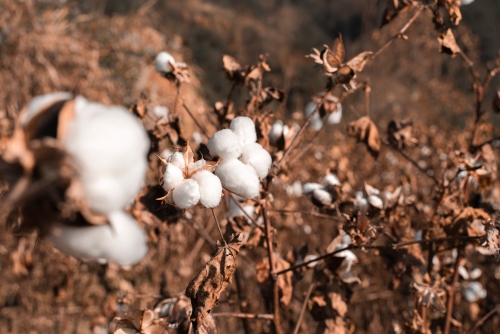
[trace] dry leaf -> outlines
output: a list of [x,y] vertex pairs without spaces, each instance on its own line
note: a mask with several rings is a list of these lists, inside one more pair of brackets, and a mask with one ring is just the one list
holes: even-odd
[[[272,279],[269,274],[270,274],[270,270],[269,259],[265,258],[256,266],[257,274],[257,281],[260,283],[263,294],[266,298],[272,296]],[[293,287],[292,282],[293,272],[289,271],[284,274],[278,276],[276,282],[278,286],[280,294],[280,301],[285,307],[289,307],[292,299]],[[275,268],[275,272],[279,271],[290,268],[290,263],[278,256],[274,256]]]
[[449,54],[450,54],[453,58],[456,53],[460,52],[460,49],[456,42],[455,38],[451,29],[447,29],[447,31],[446,32],[441,34],[438,38],[439,46],[440,44],[439,52]]
[[358,141],[365,142],[371,155],[376,158],[379,154],[381,143],[377,127],[375,125],[368,116],[364,116],[355,121],[349,123],[348,128],[348,134],[351,136],[356,137]]
[[362,71],[367,62],[370,58],[369,57],[374,53],[370,51],[364,51],[359,54],[347,62],[346,64],[354,73],[358,73]]
[[[458,25],[462,18],[462,15],[460,9],[460,1],[458,0],[444,0],[444,4],[448,12],[450,19],[451,20],[453,24]],[[443,2],[443,0],[440,1]],[[441,5],[442,7],[442,2]]]
[[186,296],[190,298],[193,308],[192,321],[194,321],[195,328],[200,328],[203,324],[206,317],[217,304],[221,293],[230,285],[234,271],[236,270],[236,257],[242,243],[242,235],[237,233],[232,235],[231,239],[227,245],[223,246],[219,245],[214,255],[204,267],[190,282],[186,290]]
[[403,148],[411,147],[418,143],[416,139],[412,137],[412,133],[413,123],[412,121],[401,121],[397,122],[393,120],[389,123],[387,132],[388,134],[389,143],[396,147],[400,149],[405,149]]

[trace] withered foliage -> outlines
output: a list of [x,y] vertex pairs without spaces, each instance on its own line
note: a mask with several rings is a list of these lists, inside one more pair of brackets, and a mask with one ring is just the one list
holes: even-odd
[[366,144],[368,149],[372,156],[377,157],[380,151],[381,143],[378,130],[376,126],[373,122],[368,116],[364,116],[355,121],[349,123],[348,128],[348,134],[356,138],[357,140]]

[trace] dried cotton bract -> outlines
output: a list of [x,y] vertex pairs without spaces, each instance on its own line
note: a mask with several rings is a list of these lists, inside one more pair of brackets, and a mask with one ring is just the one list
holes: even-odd
[[209,140],[207,144],[210,154],[218,156],[222,159],[215,173],[225,187],[231,191],[241,195],[247,198],[252,198],[259,195],[260,183],[259,178],[266,178],[272,163],[271,155],[260,144],[256,143],[257,139],[257,133],[255,129],[255,123],[248,117],[241,116],[234,118],[230,125],[230,128],[218,131]]

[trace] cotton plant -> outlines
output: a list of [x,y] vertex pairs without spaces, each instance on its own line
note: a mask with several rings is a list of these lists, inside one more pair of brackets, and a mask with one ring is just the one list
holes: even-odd
[[328,173],[323,179],[321,184],[312,182],[305,183],[302,188],[303,193],[305,194],[312,203],[319,207],[328,206],[334,203],[338,199],[339,195],[339,188],[341,187],[341,183],[337,177],[333,173]]
[[187,83],[190,81],[186,63],[176,61],[174,57],[168,52],[162,51],[156,56],[155,61],[155,71],[159,73],[170,81],[175,83],[178,85],[183,82]]
[[316,112],[311,121],[310,125],[315,131],[319,131],[323,126],[323,117],[326,116],[326,113],[330,113],[326,119],[326,123],[329,125],[340,124],[342,117],[342,106],[338,99],[334,95],[329,95],[321,106],[318,106],[323,97],[320,93],[320,95],[314,96],[312,100],[307,103],[304,109],[304,114],[307,119],[318,107],[320,112]]
[[[32,99],[20,115],[20,127],[27,135],[34,127],[41,126],[35,138],[58,148],[64,152],[66,164],[75,171],[65,192],[66,203],[60,205],[62,210],[79,211],[86,223],[83,227],[70,224],[63,217],[72,215],[60,213],[58,220],[54,221],[44,238],[56,247],[66,253],[79,258],[96,260],[103,262],[110,260],[122,265],[131,265],[141,260],[148,251],[146,234],[132,217],[124,211],[141,188],[147,169],[147,154],[150,144],[145,130],[139,121],[125,108],[118,106],[107,106],[89,101],[82,97],[63,92],[57,92],[44,95]],[[50,129],[52,123],[56,130],[53,134],[42,129]]]
[[182,152],[176,152],[166,159],[159,158],[166,167],[163,174],[162,185],[167,194],[159,199],[169,204],[174,205],[182,209],[186,209],[194,206],[199,203],[207,208],[213,208],[219,205],[222,195],[222,187],[221,182],[218,177],[213,174],[218,162],[207,161],[203,159],[195,160],[195,155],[188,143]]
[[225,188],[235,193],[248,199],[258,196],[260,191],[260,178],[265,178],[268,174],[269,169],[272,163],[272,159],[269,153],[261,145],[257,143],[257,136],[254,122],[248,117],[241,116],[233,119],[229,129],[224,129],[216,132],[209,140],[207,145],[211,155],[220,157],[220,162],[215,170],[215,174],[220,180]]

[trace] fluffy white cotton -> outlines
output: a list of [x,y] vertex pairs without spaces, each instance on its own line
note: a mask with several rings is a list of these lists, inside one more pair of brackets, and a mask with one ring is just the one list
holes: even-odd
[[327,119],[327,124],[331,125],[338,124],[341,122],[342,116],[342,105],[339,103],[337,103],[337,111],[330,113],[330,114]]
[[160,52],[157,56],[155,60],[155,70],[158,72],[170,73],[171,69],[169,64],[171,64],[175,65],[176,63],[174,57],[170,54],[166,52]]
[[298,197],[302,195],[303,193],[302,185],[300,181],[296,180],[293,184],[286,187],[286,191],[287,195],[292,196]]
[[[323,124],[318,112],[313,117],[311,121],[310,125],[315,131],[319,131],[322,128]],[[311,101],[306,104],[304,111],[305,117],[307,118],[315,111],[318,104],[312,101]]]
[[91,208],[103,213],[109,213],[126,206],[140,189],[147,169],[147,153],[149,149],[149,140],[144,128],[137,118],[124,108],[116,106],[106,106],[96,103],[89,102],[82,97],[75,97],[75,119],[69,123],[67,135],[64,141],[65,149],[71,156],[80,175],[85,194]]
[[188,173],[191,174],[191,173],[200,169],[205,166],[206,162],[204,159],[200,159],[200,160],[190,163],[188,167]]
[[372,206],[379,209],[383,209],[384,205],[382,199],[379,197],[375,195],[372,195],[368,196],[368,203]]
[[473,0],[460,0],[460,2],[461,6],[468,5],[472,3],[473,2],[475,1]]
[[223,160],[218,166],[215,171],[215,175],[220,178],[221,182],[226,188],[247,198],[253,198],[259,195],[260,187],[260,182],[257,174],[253,167],[247,165],[237,159],[230,159],[228,160]]
[[222,187],[220,179],[216,176],[210,172],[205,170],[201,170],[193,175],[191,178],[198,182],[199,186],[200,197],[200,201],[202,205],[208,208],[213,208],[219,205],[221,199],[222,193]]
[[187,179],[174,188],[173,193],[173,201],[179,208],[184,209],[191,207],[195,205],[199,202],[200,198],[200,188],[198,182],[192,179]]
[[332,195],[326,190],[324,189],[315,189],[312,194],[313,194],[313,196],[316,200],[325,205],[332,203],[333,199]]
[[43,110],[49,106],[60,101],[69,100],[74,96],[70,93],[66,92],[55,92],[38,96],[30,100],[27,105],[26,112],[20,122],[21,126],[26,126],[29,121],[36,115]]
[[339,180],[335,175],[332,174],[328,174],[324,177],[323,181],[326,185],[335,186],[340,186],[341,184]]
[[235,217],[241,216],[242,217],[248,217],[255,218],[255,207],[252,205],[247,204],[245,205],[240,203],[241,209],[238,205],[232,198],[229,200],[229,204],[230,210],[229,209],[230,216]]
[[487,291],[485,290],[480,282],[463,282],[463,288],[462,293],[465,299],[469,302],[475,302],[486,297],[487,295]]
[[244,146],[240,160],[244,163],[253,167],[257,173],[260,178],[265,178],[268,174],[269,168],[271,167],[272,161],[271,155],[258,143],[251,143]]
[[234,132],[229,129],[224,129],[215,133],[210,139],[207,144],[211,155],[216,155],[223,159],[234,159],[240,156],[242,151],[242,147],[238,138]]
[[244,146],[256,142],[257,136],[254,122],[248,117],[240,116],[233,119],[230,125],[230,129],[235,133],[239,140],[241,145]]
[[312,193],[314,190],[318,189],[322,189],[323,187],[323,185],[316,183],[312,183],[308,182],[303,185],[303,192],[306,194]]
[[284,123],[280,120],[278,120],[274,122],[269,133],[269,139],[271,144],[276,144],[277,140],[282,136],[284,129]]
[[66,253],[75,257],[83,259],[93,259],[101,262],[112,261],[122,265],[131,265],[140,261],[148,253],[147,238],[145,233],[131,216],[122,211],[117,211],[109,214],[110,224],[106,224],[86,227],[79,227],[56,224],[46,238],[50,242],[57,248]]
[[170,156],[174,154],[174,152],[167,148],[163,150],[159,155],[162,159],[168,160],[170,157]]
[[167,159],[167,161],[174,165],[178,168],[182,170],[184,170],[185,166],[185,162],[183,153],[181,152],[175,152],[174,154]]
[[153,106],[152,112],[155,117],[159,119],[163,118],[167,118],[169,114],[169,110],[167,107],[163,106],[155,106],[154,108]]
[[203,142],[203,137],[201,133],[199,132],[193,132],[192,137],[192,138],[195,143],[199,145],[200,144]]
[[170,163],[169,163],[166,168],[163,178],[163,188],[168,192],[169,190],[174,188],[181,183],[184,179],[183,173],[181,169]]

